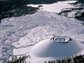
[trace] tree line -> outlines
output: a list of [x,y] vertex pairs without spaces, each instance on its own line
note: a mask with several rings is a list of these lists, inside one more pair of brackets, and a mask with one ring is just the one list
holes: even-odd
[[25,61],[26,57],[27,58],[31,59],[31,56],[30,55],[20,56],[21,57],[15,56],[13,55],[11,58],[11,60],[8,60],[4,63],[30,63],[30,61],[28,62]]
[[50,61],[46,61],[43,63],[84,63],[84,53],[83,55],[79,55],[78,57],[78,55],[69,57],[62,59]]

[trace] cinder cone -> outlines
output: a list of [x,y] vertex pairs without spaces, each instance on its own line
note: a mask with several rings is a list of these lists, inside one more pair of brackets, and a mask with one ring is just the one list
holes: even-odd
[[68,39],[67,41],[65,40],[63,41],[62,39],[64,38],[58,38],[54,40],[50,39],[44,40],[40,42],[33,47],[31,51],[32,54],[39,57],[57,57],[55,58],[62,57],[60,58],[64,57],[69,56],[76,54],[80,52],[84,49],[84,45],[79,42],[76,41],[72,39]]

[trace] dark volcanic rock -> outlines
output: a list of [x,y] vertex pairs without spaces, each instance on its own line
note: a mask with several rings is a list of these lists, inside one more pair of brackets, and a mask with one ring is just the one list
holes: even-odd
[[[75,18],[79,20],[84,22],[84,4],[79,2],[75,2],[77,3],[69,3],[74,6],[76,7],[72,8],[68,8],[62,9],[60,13],[57,14],[62,15],[63,15],[70,18]],[[70,16],[71,15],[73,16]]]
[[[84,22],[84,12],[79,12],[80,15],[78,16],[76,15],[75,18]],[[77,14],[79,13],[75,13]]]
[[78,0],[79,2],[84,3],[84,0]]
[[[28,7],[24,5],[23,6],[21,5],[22,6],[12,5],[13,6],[8,5],[7,6],[1,7],[0,8],[1,8],[0,13],[0,20],[4,18],[11,17],[15,17],[24,15],[28,14],[32,14],[36,12],[39,8]],[[16,6],[17,6],[17,7],[16,8]]]

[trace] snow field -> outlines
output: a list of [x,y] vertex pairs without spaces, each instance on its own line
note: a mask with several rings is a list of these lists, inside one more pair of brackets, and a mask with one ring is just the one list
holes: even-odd
[[[83,23],[73,18],[67,18],[63,16],[61,16],[53,12],[52,13],[44,11],[41,11],[37,12],[35,14],[29,15],[18,17],[6,18],[1,21],[0,28],[0,45],[3,47],[4,46],[7,48],[8,47],[7,51],[9,52],[4,52],[5,53],[1,56],[0,57],[2,62],[2,57],[5,57],[5,59],[9,57],[9,55],[19,55],[28,54],[26,53],[30,52],[31,49],[33,45],[37,44],[38,42],[43,40],[48,39],[51,37],[53,36],[51,35],[62,36],[68,36],[78,41],[83,42],[84,42],[84,26],[80,23]],[[3,51],[2,47],[1,49],[0,54],[4,53],[3,52],[2,49]],[[15,46],[14,52],[13,50],[13,54],[12,51]],[[7,45],[5,45],[3,44],[7,43]],[[18,52],[20,51],[21,53]],[[28,48],[29,47],[31,48]]]

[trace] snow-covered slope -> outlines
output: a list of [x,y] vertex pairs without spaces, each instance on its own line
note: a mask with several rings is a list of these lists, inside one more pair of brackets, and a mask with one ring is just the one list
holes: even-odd
[[[10,23],[14,23],[12,24],[16,26],[15,27],[13,31],[19,30],[13,34],[18,37],[17,39],[21,37],[22,35],[23,37],[17,42],[13,44],[18,47],[21,46],[25,46],[22,44],[22,42],[23,44],[25,39],[25,44],[26,42],[25,47],[28,43],[33,43],[33,44],[37,42],[42,39],[42,40],[48,38],[48,36],[52,36],[54,34],[57,36],[69,36],[74,39],[81,41],[84,41],[83,36],[83,32],[84,28],[82,24],[80,23],[83,23],[77,20],[72,18],[72,19],[64,17],[64,16],[57,15],[56,13],[52,13],[41,11],[39,11],[39,12],[32,15],[28,15],[21,17],[15,18],[11,18],[9,19]],[[10,20],[12,19],[17,19],[15,20]],[[2,21],[3,22],[6,20]]]
[[[80,23],[83,23],[73,18],[69,18],[62,16],[59,15],[55,13],[53,13],[42,11],[40,11],[36,13],[35,14],[18,17],[15,17],[3,19],[0,25],[0,45],[4,46],[1,44],[3,43],[5,44],[8,40],[8,42],[13,44],[15,47],[13,54],[15,55],[19,55],[28,53],[32,47],[28,48],[30,46],[32,46],[38,43],[39,41],[50,38],[52,35],[61,36],[68,36],[76,40],[81,41],[83,42],[84,40],[84,26]],[[0,56],[0,58],[8,56],[9,52],[8,55],[6,51],[5,54],[7,55],[4,55]],[[12,45],[10,51],[12,51],[13,46]],[[19,53],[19,49],[20,51],[22,53]],[[2,55],[2,53],[4,52],[0,51]],[[6,44],[5,46],[7,46]]]
[[[56,58],[61,58],[69,56],[76,54],[80,52],[84,49],[84,45],[79,42],[76,41],[72,39],[73,40],[68,39],[66,42],[66,39],[62,37],[56,37],[56,38],[44,40],[35,45],[32,49],[31,52],[33,54],[36,56],[41,57],[52,57],[58,59]],[[54,39],[54,40],[53,41],[53,39]],[[64,41],[64,39],[65,39],[65,40]],[[37,52],[37,50],[38,50],[38,51]]]
[[[82,22],[77,21],[79,20],[67,18],[63,16],[57,15],[56,13],[52,13],[41,11],[38,12],[32,15],[28,15],[21,17],[16,18],[16,20],[11,20],[15,18],[11,18],[8,20],[12,23],[16,23],[12,25],[18,26],[16,27],[15,27],[13,31],[19,30],[13,34],[13,35],[17,37],[17,41],[14,41],[13,45],[17,48],[15,51],[14,49],[14,52],[18,50],[19,47],[20,49],[21,47],[25,49],[26,50],[28,50],[25,48],[33,45],[34,45],[40,41],[46,39],[50,38],[53,34],[57,36],[68,36],[76,40],[84,42],[82,41],[84,41],[83,36],[84,38],[84,34],[83,32],[84,28],[82,24],[81,24]],[[29,52],[27,51],[23,53],[20,54],[22,54]],[[18,54],[17,55],[20,53],[14,53],[15,55]],[[3,23],[5,21],[4,19]],[[21,51],[23,51],[22,49]]]

